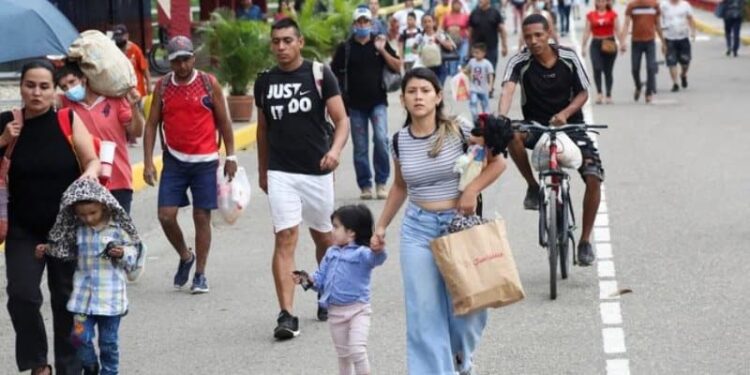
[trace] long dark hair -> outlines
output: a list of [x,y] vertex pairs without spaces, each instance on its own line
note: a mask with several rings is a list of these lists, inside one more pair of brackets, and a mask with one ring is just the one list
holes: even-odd
[[[455,117],[449,117],[444,114],[444,99],[437,104],[435,116],[437,136],[432,148],[429,153],[429,156],[434,158],[438,155],[444,144],[446,139],[450,137],[460,137],[460,130],[456,122]],[[430,82],[434,89],[439,95],[442,91],[442,86],[436,74],[430,69],[423,67],[420,67],[409,70],[403,77],[401,87],[402,95],[404,95],[409,82],[414,79],[421,79]],[[407,110],[406,120],[403,127],[409,126],[412,122],[411,115]]]
[[361,246],[369,246],[373,231],[373,224],[374,222],[372,214],[368,207],[362,204],[357,205],[346,205],[339,208],[331,215],[331,219],[337,218],[345,229],[353,231],[355,234],[355,243]]
[[23,83],[26,74],[29,70],[34,69],[40,68],[48,70],[50,72],[53,82],[54,86],[55,73],[55,69],[51,62],[47,60],[42,59],[38,59],[29,62],[23,65],[21,71],[20,83]]

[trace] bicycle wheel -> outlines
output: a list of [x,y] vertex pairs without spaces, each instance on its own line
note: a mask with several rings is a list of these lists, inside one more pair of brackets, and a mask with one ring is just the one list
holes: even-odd
[[572,238],[572,229],[570,223],[570,200],[569,195],[566,191],[561,193],[562,199],[562,203],[560,206],[559,219],[560,227],[558,240],[559,244],[560,264],[561,279],[567,279],[568,277],[571,261],[572,251],[570,245]]
[[155,73],[162,75],[169,73],[171,69],[170,63],[168,59],[168,53],[164,44],[159,43],[152,46],[148,53],[148,60],[150,69]]
[[558,217],[557,194],[557,189],[553,188],[549,190],[549,197],[546,203],[547,207],[547,235],[547,246],[549,254],[550,280],[550,297],[553,301],[557,296],[557,272],[559,244],[558,235]]

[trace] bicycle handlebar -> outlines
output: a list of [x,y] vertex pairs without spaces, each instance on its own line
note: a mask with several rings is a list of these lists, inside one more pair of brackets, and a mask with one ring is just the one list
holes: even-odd
[[525,131],[532,131],[552,133],[564,132],[572,130],[604,129],[608,128],[608,125],[584,124],[568,124],[561,126],[545,126],[535,121],[527,122],[519,120],[512,120],[511,123],[514,130]]

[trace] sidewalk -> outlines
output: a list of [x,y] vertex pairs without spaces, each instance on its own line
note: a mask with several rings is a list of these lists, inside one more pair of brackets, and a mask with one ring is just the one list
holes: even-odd
[[[711,12],[695,5],[695,1],[691,1],[694,6],[694,14],[697,30],[708,35],[719,36],[724,36],[724,24],[722,19],[718,18]],[[744,22],[741,29],[741,43],[744,45],[750,45],[750,22]]]

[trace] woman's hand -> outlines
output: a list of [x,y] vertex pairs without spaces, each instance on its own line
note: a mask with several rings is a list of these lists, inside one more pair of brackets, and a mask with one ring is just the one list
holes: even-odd
[[385,235],[386,231],[384,227],[379,227],[375,229],[375,230],[371,238],[370,244],[370,248],[375,252],[383,251],[385,247]]
[[13,120],[7,124],[3,133],[1,137],[4,144],[9,144],[12,140],[16,138],[20,135],[21,129],[23,126],[23,116],[21,110],[17,108],[12,109]]
[[468,216],[473,215],[476,211],[477,200],[478,194],[468,189],[466,189],[461,195],[457,204],[457,209],[458,213],[464,216]]
[[79,179],[87,179],[95,181],[99,180],[98,179],[98,172],[89,168],[89,169],[84,170]]
[[35,259],[40,260],[42,260],[47,251],[48,251],[49,247],[47,244],[40,244],[36,246],[34,254]]

